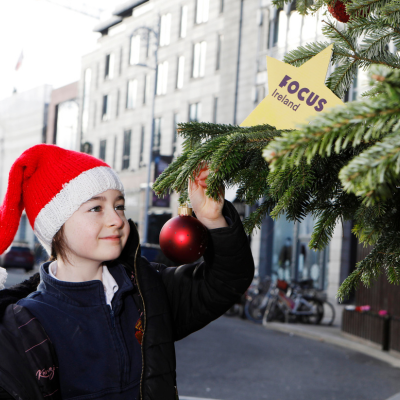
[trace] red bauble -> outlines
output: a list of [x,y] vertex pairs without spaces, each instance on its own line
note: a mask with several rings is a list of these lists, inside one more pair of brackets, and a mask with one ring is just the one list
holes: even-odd
[[201,257],[204,253],[206,249],[208,236],[206,227],[199,221],[191,215],[191,209],[187,207],[180,207],[179,215],[166,222],[160,233],[159,241],[161,249],[166,257],[175,262],[181,264],[192,263]]
[[338,0],[337,0],[333,6],[328,6],[328,10],[334,18],[335,18],[340,22],[346,23],[348,22],[350,17],[349,14],[347,14],[346,10],[345,5],[342,1]]

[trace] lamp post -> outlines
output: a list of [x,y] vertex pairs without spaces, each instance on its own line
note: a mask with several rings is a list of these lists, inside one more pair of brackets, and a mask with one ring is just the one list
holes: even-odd
[[157,92],[158,66],[158,58],[159,38],[159,34],[160,28],[158,25],[158,31],[146,26],[142,26],[135,29],[131,34],[132,37],[136,31],[143,30],[147,30],[149,37],[152,33],[156,40],[156,44],[154,52],[155,66],[156,67],[152,67],[146,64],[134,64],[137,66],[145,67],[151,69],[155,71],[153,96],[152,100],[151,117],[151,130],[149,152],[149,158],[147,174],[147,181],[145,195],[145,208],[144,215],[143,234],[142,243],[148,243],[148,218],[150,195],[151,170],[153,158],[153,148],[155,125],[154,121],[155,107],[155,100]]

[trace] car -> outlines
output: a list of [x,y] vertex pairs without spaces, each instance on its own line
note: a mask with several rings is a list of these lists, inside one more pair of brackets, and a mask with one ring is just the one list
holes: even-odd
[[14,242],[4,253],[0,255],[0,266],[4,268],[23,268],[27,272],[33,270],[34,266],[34,254],[27,243],[23,242]]

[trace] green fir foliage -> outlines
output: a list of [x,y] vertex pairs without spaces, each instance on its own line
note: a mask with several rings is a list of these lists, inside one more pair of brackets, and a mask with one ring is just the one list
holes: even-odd
[[[306,215],[313,214],[315,225],[309,247],[318,251],[328,245],[337,224],[347,220],[354,221],[353,232],[361,243],[373,246],[369,255],[357,265],[356,270],[342,283],[337,297],[342,300],[361,283],[368,286],[383,272],[391,283],[400,284],[400,133],[400,58],[397,52],[400,48],[400,0],[344,0],[350,19],[347,24],[338,24],[327,10],[323,18],[325,41],[306,44],[286,54],[284,61],[298,67],[333,43],[332,71],[325,84],[339,97],[343,98],[359,69],[368,70],[371,77],[371,89],[364,93],[362,99],[321,113],[306,125],[300,126],[295,130],[278,130],[268,125],[245,128],[237,126],[192,122],[179,125],[179,133],[184,139],[183,152],[156,181],[153,188],[160,197],[170,191],[181,192],[180,202],[187,201],[187,184],[206,163],[210,169],[207,194],[216,199],[222,184],[227,187],[238,186],[237,198],[257,207],[243,222],[248,234],[260,226],[266,213],[275,218],[283,214],[289,221],[301,221]],[[297,0],[296,7],[301,14],[312,14],[322,8],[334,5],[336,0]],[[291,0],[274,0],[275,7],[282,7]]]

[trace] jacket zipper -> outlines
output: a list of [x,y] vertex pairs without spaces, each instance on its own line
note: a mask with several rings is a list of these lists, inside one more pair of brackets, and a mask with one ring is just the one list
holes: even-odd
[[109,307],[111,320],[113,329],[114,329],[118,346],[118,350],[121,356],[121,362],[122,382],[122,387],[125,383],[124,378],[125,374],[125,370],[124,365],[125,367],[124,354],[122,347],[121,349],[121,344],[119,339],[118,334],[116,331],[115,322],[115,315],[114,311],[111,307],[110,305],[106,305]]
[[[137,258],[137,254],[139,249],[140,243],[139,243],[136,250],[135,254],[134,263],[134,271],[139,294],[142,300],[143,308],[144,321],[143,328],[143,333],[141,347],[142,363],[142,367],[140,383],[139,390],[140,388],[140,399],[143,400],[143,386],[144,364],[144,352],[143,347],[145,335],[146,327],[146,310],[143,296],[140,288],[138,276],[137,271],[137,263],[136,265]],[[137,233],[137,230],[135,226],[136,231]]]

